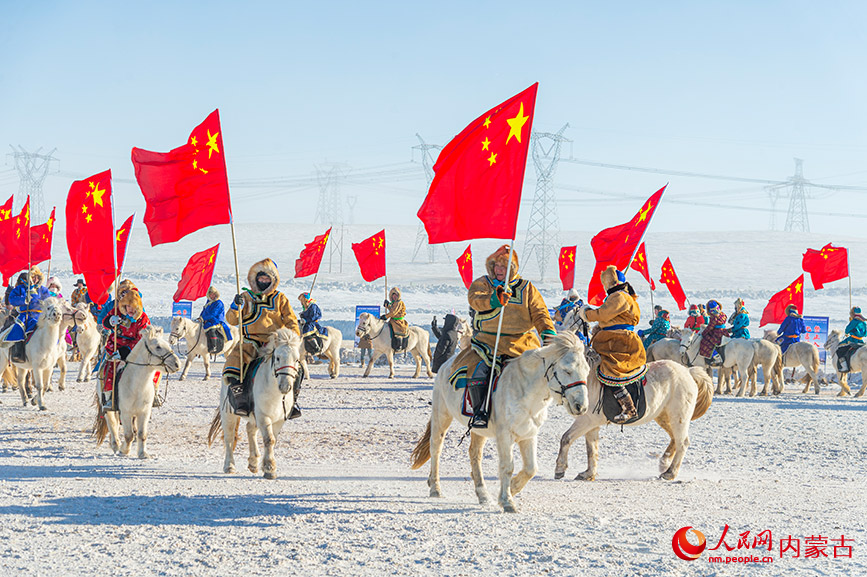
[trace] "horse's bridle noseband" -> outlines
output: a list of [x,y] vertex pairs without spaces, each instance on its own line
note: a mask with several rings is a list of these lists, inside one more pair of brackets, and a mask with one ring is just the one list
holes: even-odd
[[586,386],[586,381],[576,381],[569,383],[564,384],[560,379],[553,364],[551,364],[546,370],[545,375],[550,384],[549,372],[552,372],[553,376],[560,388],[559,392],[560,396],[565,398],[566,392],[570,389],[579,386]]

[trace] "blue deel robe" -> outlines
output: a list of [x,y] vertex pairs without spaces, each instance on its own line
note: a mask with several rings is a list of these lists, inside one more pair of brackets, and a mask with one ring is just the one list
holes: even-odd
[[781,348],[784,353],[790,345],[800,341],[800,335],[806,333],[806,327],[803,319],[799,316],[787,316],[776,333],[781,336],[777,340],[781,346]]
[[206,330],[218,325],[222,326],[226,340],[232,340],[231,330],[225,320],[225,307],[223,302],[218,299],[207,304],[203,309],[200,315],[203,321],[203,328]]

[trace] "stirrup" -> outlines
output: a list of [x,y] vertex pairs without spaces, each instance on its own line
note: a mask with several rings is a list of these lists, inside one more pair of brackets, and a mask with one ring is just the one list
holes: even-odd
[[489,416],[486,412],[481,410],[474,413],[470,420],[469,425],[470,430],[474,428],[484,429],[488,427]]
[[291,410],[287,420],[292,420],[301,417],[301,411],[297,404],[295,404]]

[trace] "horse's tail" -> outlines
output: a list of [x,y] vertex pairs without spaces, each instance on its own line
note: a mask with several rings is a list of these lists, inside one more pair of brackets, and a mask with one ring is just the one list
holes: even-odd
[[211,447],[214,441],[217,437],[217,434],[222,432],[221,414],[219,406],[215,412],[214,416],[211,421],[207,437],[208,447]]
[[425,432],[413,450],[411,456],[411,469],[414,470],[419,468],[427,462],[430,458],[431,421],[429,419]]
[[94,404],[97,408],[97,413],[91,428],[91,435],[96,441],[98,448],[103,443],[108,433],[108,426],[99,396],[99,392],[95,392],[94,397]]
[[704,369],[705,368],[693,367],[688,370],[698,387],[698,393],[694,410],[691,420],[696,420],[707,412],[712,402],[713,394],[713,384],[712,380]]

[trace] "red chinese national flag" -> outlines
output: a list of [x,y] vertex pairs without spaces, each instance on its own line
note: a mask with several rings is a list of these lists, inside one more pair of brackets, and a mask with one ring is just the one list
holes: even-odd
[[472,260],[471,245],[468,245],[465,251],[460,255],[456,261],[461,278],[466,288],[469,289],[469,288],[473,281],[473,265]]
[[183,300],[193,301],[206,295],[212,279],[219,247],[218,245],[194,254],[189,260],[184,269],[176,291],[173,296],[174,303]]
[[642,242],[638,249],[638,250],[634,257],[630,266],[631,270],[635,270],[641,274],[649,284],[652,291],[656,289],[654,280],[650,277],[649,268],[646,255],[645,247],[645,243]]
[[158,153],[136,148],[131,149],[136,178],[147,203],[144,221],[147,227],[152,246],[169,242],[174,242],[195,231],[208,226],[226,224],[231,221],[231,207],[218,109],[214,110],[205,121],[193,130],[186,144],[167,153]]
[[575,259],[577,246],[571,246],[567,247],[561,247],[558,263],[559,263],[559,272],[562,285],[564,291],[571,290],[574,286],[575,266]]
[[434,166],[435,175],[425,200],[417,214],[425,226],[430,244],[484,238],[513,239],[515,235],[538,84],[538,82],[522,92],[480,116],[443,148]]
[[362,276],[366,282],[370,282],[382,277],[386,274],[386,262],[385,231],[383,230],[359,243],[353,243],[351,246],[359,265]]
[[631,262],[665,190],[665,185],[651,196],[630,221],[624,224],[603,230],[591,239],[591,245],[596,261],[596,265],[588,289],[588,300],[590,304],[599,305],[604,301],[605,291],[599,278],[600,272],[610,265],[614,265],[617,269],[625,273]]
[[295,263],[295,278],[300,278],[315,274],[318,272],[332,228],[330,228],[323,234],[315,237],[311,243],[307,243]]
[[50,216],[47,222],[42,225],[32,226],[30,230],[31,244],[31,249],[30,262],[35,265],[51,259],[51,254],[56,208],[53,208]]
[[664,283],[667,287],[671,295],[677,303],[679,310],[686,310],[686,297],[681,284],[669,257],[662,266],[660,282]]
[[820,250],[809,249],[804,253],[802,261],[802,269],[810,274],[813,286],[816,290],[824,288],[824,284],[845,278],[849,276],[848,263],[848,249],[841,247],[833,247],[830,243]]
[[113,281],[116,268],[115,257],[113,251],[115,236],[112,216],[111,171],[107,170],[84,180],[72,182],[66,203],[67,245],[72,263],[73,273],[84,275],[91,299],[98,304],[103,304],[108,297],[108,289]]
[[804,301],[803,288],[804,275],[802,274],[785,289],[775,294],[769,301],[763,311],[759,327],[763,326],[770,323],[782,323],[786,316],[786,307],[791,304],[795,304],[799,312],[803,314],[803,305]]
[[[2,205],[0,205],[0,263],[7,263],[9,259],[8,254],[12,247],[10,244],[11,240],[11,234],[14,234],[14,229],[10,234],[13,207],[14,199],[14,194]],[[8,287],[8,277],[12,276],[16,271],[9,272],[7,266],[1,266],[0,271],[5,275],[3,285]]]
[[128,241],[133,225],[135,214],[134,214],[127,218],[115,234],[115,240],[117,255],[117,265],[118,271],[121,271],[124,267]]
[[4,277],[4,285],[8,286],[8,280],[17,272],[28,268],[30,261],[30,230],[31,226],[30,219],[30,200],[29,195],[19,214],[12,217],[0,224],[2,251],[0,255],[0,269]]
[[2,222],[11,219],[12,215],[13,206],[14,200],[14,194],[2,205],[0,205],[0,222]]

